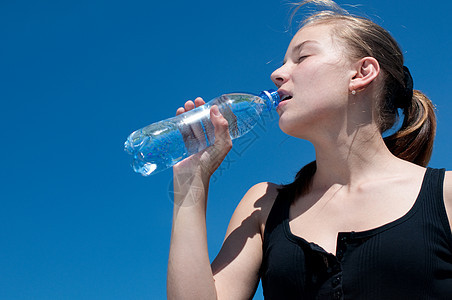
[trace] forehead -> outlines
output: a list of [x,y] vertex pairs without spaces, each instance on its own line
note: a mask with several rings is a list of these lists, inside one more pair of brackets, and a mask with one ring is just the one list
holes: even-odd
[[[332,44],[333,40],[331,32],[332,25],[327,25],[324,24],[320,25],[307,25],[301,28],[295,35],[289,45],[289,48],[294,48],[294,47],[307,41],[312,41],[316,43],[321,45],[328,46]],[[305,43],[308,44],[310,43]]]

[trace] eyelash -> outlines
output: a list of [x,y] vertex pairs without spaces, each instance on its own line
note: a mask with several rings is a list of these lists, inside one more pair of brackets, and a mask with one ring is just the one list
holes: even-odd
[[[297,62],[300,63],[301,62],[308,57],[309,57],[309,55],[306,55],[299,57]],[[284,66],[286,62],[283,62],[280,67]]]

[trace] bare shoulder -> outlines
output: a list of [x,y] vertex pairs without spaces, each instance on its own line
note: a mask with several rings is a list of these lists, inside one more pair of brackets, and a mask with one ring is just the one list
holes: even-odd
[[263,233],[263,226],[264,226],[269,213],[278,194],[278,189],[281,186],[274,183],[268,182],[261,182],[251,187],[244,196],[238,206],[235,212],[236,217],[243,218],[243,217],[252,215],[261,228],[261,233]]
[[446,212],[448,216],[449,222],[452,228],[452,171],[447,171],[445,175],[444,184],[444,201],[446,209]]
[[254,207],[262,208],[268,206],[276,198],[278,191],[279,185],[269,182],[261,182],[251,187],[247,192],[243,198],[242,201],[249,204],[253,204]]
[[445,173],[444,186],[444,198],[445,202],[450,202],[448,203],[452,204],[452,171],[448,171]]

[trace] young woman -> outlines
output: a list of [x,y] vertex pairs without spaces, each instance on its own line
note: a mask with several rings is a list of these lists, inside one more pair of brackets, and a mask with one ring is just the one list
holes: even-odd
[[[231,219],[223,246],[211,265],[208,257],[205,217],[209,178],[232,147],[227,128],[227,122],[215,107],[210,111],[216,137],[215,145],[181,162],[174,167],[175,197],[174,216],[168,270],[168,298],[173,299],[248,299],[252,297],[261,277],[265,299],[396,299],[403,297],[410,299],[452,299],[452,173],[426,167],[431,154],[436,123],[432,102],[419,91],[413,91],[411,75],[404,65],[403,56],[396,42],[383,28],[366,19],[352,16],[337,7],[333,1],[319,1],[332,8],[309,17],[290,43],[282,66],[271,75],[283,100],[277,108],[280,128],[289,135],[313,142],[317,159],[300,170],[293,183],[282,187],[271,183],[261,183],[252,187],[242,199]],[[391,128],[398,119],[398,111],[403,111],[403,123],[399,131],[384,140],[382,133]],[[194,103],[190,101],[176,111],[178,115],[205,103],[198,97]]]

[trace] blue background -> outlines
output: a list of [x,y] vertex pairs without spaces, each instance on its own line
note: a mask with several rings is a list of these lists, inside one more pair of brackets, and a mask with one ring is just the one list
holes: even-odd
[[[238,91],[256,92],[274,87],[268,75],[280,65],[294,30],[287,30],[290,6],[284,1],[231,0],[227,1],[117,1],[95,0],[59,1],[51,0],[29,1],[4,1],[0,2],[0,124],[1,128],[0,253],[0,299],[166,299],[166,270],[172,217],[171,188],[171,170],[146,178],[134,173],[129,165],[130,159],[123,149],[123,143],[130,132],[151,123],[172,116],[186,100],[201,96],[208,100],[223,93]],[[402,46],[415,81],[415,88],[423,90],[438,107],[438,129],[434,152],[430,166],[452,169],[450,160],[452,131],[450,94],[451,70],[451,4],[447,0],[432,5],[425,1],[349,1],[340,4],[361,5],[350,10],[368,16],[391,32]],[[269,114],[248,136],[235,141],[234,148],[212,179],[207,218],[210,256],[212,260],[220,248],[229,219],[235,207],[249,187],[260,181],[289,182],[300,167],[314,159],[313,147],[307,142],[288,137],[278,129],[277,114]],[[263,299],[260,288],[254,299]]]

